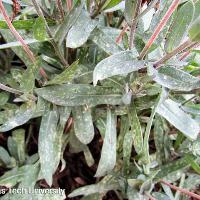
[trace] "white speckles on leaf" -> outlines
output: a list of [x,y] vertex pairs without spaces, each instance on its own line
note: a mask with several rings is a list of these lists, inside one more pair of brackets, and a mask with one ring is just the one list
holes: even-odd
[[98,80],[102,80],[112,76],[119,75],[126,75],[131,72],[136,71],[145,67],[145,65],[144,61],[141,61],[135,60],[136,53],[135,53],[132,51],[122,51],[122,52],[115,54],[105,59],[98,63],[94,70],[93,77],[93,81],[94,85],[96,85]]
[[39,154],[41,167],[40,176],[45,179],[50,186],[52,185],[52,176],[55,171],[57,166],[56,167],[54,161],[56,154],[59,152],[54,151],[54,145],[57,131],[56,131],[58,120],[58,115],[56,111],[48,111],[43,115],[42,119],[39,134],[38,146],[38,150]]
[[177,69],[173,67],[168,66],[162,67],[158,70],[155,69],[151,66],[149,66],[148,71],[149,75],[152,76],[153,80],[157,82],[159,84],[163,86],[172,90],[183,91],[189,91],[200,88],[200,79],[191,75],[183,70]]
[[108,109],[107,114],[106,132],[105,133],[104,141],[101,153],[101,157],[99,163],[98,168],[95,175],[97,177],[103,176],[107,173],[108,173],[114,168],[116,161],[116,122],[115,115],[110,111],[112,110]]
[[85,106],[81,106],[83,107],[78,107],[74,108],[73,112],[74,122],[74,129],[76,136],[82,143],[87,144],[91,142],[94,136],[94,130],[92,118],[91,114],[91,110],[89,108],[85,109]]
[[170,99],[167,99],[161,104],[157,107],[156,112],[166,119],[168,121],[184,134],[187,137],[194,140],[196,139],[200,131],[200,127],[198,123],[188,114],[186,114],[181,108],[180,110],[179,104],[175,102]]
[[94,28],[96,27],[97,23],[96,21],[91,19],[89,15],[86,11],[82,10],[82,11],[78,19],[74,24],[70,30],[69,31],[67,37],[66,46],[70,48],[76,48],[82,46],[87,40]]

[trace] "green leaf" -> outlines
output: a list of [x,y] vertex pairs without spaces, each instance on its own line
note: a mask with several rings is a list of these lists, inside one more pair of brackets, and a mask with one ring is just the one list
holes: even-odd
[[65,18],[63,23],[60,26],[57,31],[55,35],[55,41],[59,43],[59,45],[61,45],[70,29],[75,23],[76,22],[78,18],[81,13],[82,9],[82,5],[78,5],[80,6],[74,6],[74,7],[70,12]]
[[156,156],[159,162],[159,163],[163,163],[165,160],[165,151],[164,153],[165,149],[164,145],[165,129],[165,125],[164,121],[162,117],[158,115],[155,116],[154,131],[154,140],[156,148]]
[[93,194],[86,196],[80,199],[83,200],[102,200],[101,195],[97,193],[98,194]]
[[133,17],[134,19],[135,10],[137,2],[137,0],[125,0],[125,10],[124,15],[126,20],[129,25],[133,24],[132,23]]
[[6,172],[3,176],[0,177],[0,186],[4,186],[9,188],[14,186],[18,183],[22,182],[26,177],[28,172],[33,170],[31,169],[35,167],[34,165],[26,165],[24,166],[23,166],[19,168],[17,167],[11,170]]
[[186,35],[186,31],[187,31],[189,26],[192,21],[194,12],[194,4],[193,2],[189,0],[189,1],[181,6],[178,10],[171,25],[169,34],[168,34],[166,42],[166,48],[168,52],[170,52],[175,48],[178,46],[179,46],[183,39]]
[[132,131],[131,133],[130,131],[126,133],[124,137],[123,146],[123,154],[124,170],[125,174],[128,174],[130,165],[130,161],[132,149],[133,141],[133,136]]
[[55,76],[52,80],[48,81],[45,85],[49,85],[58,84],[69,83],[73,81],[71,80],[73,80],[76,73],[77,73],[78,67],[78,62],[80,61],[76,61],[73,63],[66,69],[60,74]]
[[94,87],[90,85],[80,84],[63,84],[65,85],[55,86],[51,86],[45,87],[38,89],[35,90],[38,95],[51,102],[57,105],[66,106],[76,106],[83,105],[94,106],[100,104],[109,104],[114,105],[123,103],[121,101],[122,95],[117,91],[111,88],[99,87],[98,86]]
[[152,123],[153,125],[153,120],[157,110],[158,106],[166,99],[168,94],[166,90],[164,88],[161,93],[157,98],[155,103],[152,109],[150,117],[147,123],[147,124],[144,135],[143,154],[142,152],[143,155],[142,160],[145,164],[150,164],[150,157],[149,153],[150,155],[149,148],[149,139],[151,131]]
[[15,167],[16,163],[15,159],[14,159],[11,157],[10,156],[8,152],[2,147],[0,145],[0,161],[6,166],[4,167],[10,168],[11,166],[11,168]]
[[74,129],[76,136],[83,144],[87,144],[91,142],[94,136],[94,130],[92,118],[91,112],[90,108],[89,108],[85,106],[80,106],[82,107],[75,107],[73,111],[74,123]]
[[24,104],[19,108],[21,109],[16,110],[15,114],[7,121],[1,126],[0,127],[0,132],[5,132],[10,130],[14,128],[22,125],[29,121],[32,117],[34,113],[35,107],[35,105],[33,104]]
[[190,27],[189,32],[189,36],[191,40],[195,42],[199,42],[200,40],[200,28],[199,30],[200,24],[200,15],[192,24]]
[[23,129],[18,129],[14,131],[13,131],[12,135],[12,139],[16,142],[17,146],[17,152],[19,164],[23,164],[25,161],[25,155],[26,157],[25,152],[25,130]]
[[114,30],[111,29],[109,33],[107,30],[107,29],[100,28],[96,28],[92,33],[90,39],[98,46],[104,51],[108,54],[111,55],[117,53],[118,53],[124,50],[123,48],[118,45],[115,41],[115,39],[113,39],[111,34],[113,34]]
[[109,9],[119,4],[122,0],[107,0],[102,9],[104,10]]
[[34,38],[40,41],[42,41],[46,39],[47,37],[46,27],[44,19],[42,17],[38,17],[35,22],[34,27],[33,25],[33,30]]
[[111,111],[109,108],[107,111],[106,133],[105,131],[105,134],[104,141],[101,153],[101,157],[98,166],[95,176],[98,177],[103,176],[107,173],[108,173],[114,168],[116,161],[116,121],[115,116]]
[[185,159],[187,160],[188,164],[190,164],[193,169],[196,173],[200,174],[200,165],[190,156],[186,154]]
[[175,102],[170,99],[167,99],[161,104],[157,107],[156,112],[166,119],[168,121],[184,134],[187,137],[193,140],[195,140],[199,134],[200,128],[199,124],[181,109],[179,104]]
[[119,189],[119,186],[116,180],[110,176],[107,176],[103,178],[99,183],[85,186],[79,188],[75,190],[67,196],[70,198],[72,198],[76,196],[82,195],[87,196],[91,194],[99,193],[102,194],[108,192],[110,190],[115,190]]
[[[5,49],[9,48],[22,46],[21,42],[17,41],[15,42],[10,42],[5,44],[1,44],[0,47],[0,49]],[[23,41],[27,44],[31,44],[41,42],[35,39],[26,39]]]
[[135,151],[138,153],[136,154],[141,154],[141,153],[143,149],[143,135],[139,119],[138,118],[136,110],[136,107],[134,103],[132,103],[129,108],[129,110],[128,114],[131,128],[131,132],[133,136],[133,140]]
[[91,19],[89,15],[86,11],[82,10],[82,11],[77,20],[73,25],[69,31],[67,37],[66,46],[70,48],[76,48],[81,46],[87,41],[89,37],[91,32],[93,31],[97,24],[98,23],[94,20],[91,20]]
[[[167,164],[161,166],[160,169],[160,170],[156,176],[156,180],[164,179],[164,180],[172,182],[175,180],[180,178],[184,170],[188,167],[189,167],[189,165],[186,159],[184,158],[186,157],[183,157],[175,161],[173,161]],[[191,158],[194,158],[192,155]]]
[[9,93],[5,92],[1,92],[0,95],[0,106],[2,106],[6,104],[9,99],[10,96]]
[[55,151],[55,147],[57,134],[57,124],[59,119],[56,111],[48,111],[43,115],[42,119],[39,133],[38,148],[39,155],[40,159],[41,169],[40,173],[40,177],[45,179],[50,186],[52,185],[52,177],[57,167],[57,161],[55,164],[55,159],[57,153],[59,153]]
[[150,65],[148,69],[149,71],[149,75],[152,76],[154,81],[163,86],[172,90],[183,91],[189,91],[200,88],[200,79],[193,76],[182,70],[167,66],[165,67],[161,67],[158,71],[152,67]]
[[[13,26],[17,29],[32,29],[33,26],[35,22],[35,19],[29,19],[27,20],[17,20],[12,22]],[[3,29],[8,29],[8,27],[5,21],[4,20],[0,20],[0,28]]]
[[154,198],[155,196],[156,200],[172,200],[169,198],[170,197],[164,194],[159,192],[153,192],[153,196]]
[[109,77],[117,75],[122,75],[124,76],[131,72],[136,71],[145,67],[145,62],[143,61],[139,61],[135,60],[135,56],[136,56],[135,52],[129,51],[124,51],[119,53],[118,53],[106,58],[99,63],[97,65],[94,70],[93,77],[93,81],[94,85],[96,85],[98,80],[103,80]]

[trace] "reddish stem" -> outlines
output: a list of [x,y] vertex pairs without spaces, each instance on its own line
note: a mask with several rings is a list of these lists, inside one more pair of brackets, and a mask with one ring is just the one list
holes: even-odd
[[180,188],[171,184],[166,181],[162,180],[160,180],[160,182],[168,186],[172,189],[176,191],[179,191],[184,194],[194,198],[200,200],[200,195],[198,195],[189,191],[185,189]]
[[[28,45],[26,44],[24,40],[14,27],[11,22],[9,16],[7,14],[2,2],[2,0],[0,0],[0,11],[2,14],[9,28],[12,33],[20,43],[21,43],[24,50],[27,54],[31,61],[35,64],[36,62],[36,58],[35,58],[33,53],[30,49]],[[47,76],[45,72],[41,67],[40,69],[40,73],[46,80],[47,78]]]
[[59,11],[61,15],[62,20],[64,20],[64,12],[62,2],[61,0],[57,0],[57,4]]
[[116,39],[116,43],[119,44],[121,42],[122,38],[124,35],[128,27],[128,24],[126,24],[123,28],[119,35]]
[[69,12],[72,8],[72,0],[66,0],[67,9]]
[[143,59],[146,54],[148,50],[151,46],[158,36],[159,34],[162,30],[175,10],[176,9],[178,5],[180,0],[174,0],[170,7],[158,25],[155,30],[153,34],[142,51],[139,57],[141,59]]
[[[189,50],[185,52],[180,56],[179,60],[181,61],[185,59],[191,52],[191,50]],[[194,48],[196,48],[200,46],[200,43],[199,43],[195,45]]]

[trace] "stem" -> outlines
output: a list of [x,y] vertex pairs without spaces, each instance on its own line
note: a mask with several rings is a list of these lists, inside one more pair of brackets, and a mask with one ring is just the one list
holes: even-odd
[[34,4],[35,9],[40,17],[42,17],[45,23],[47,33],[50,38],[52,38],[52,40],[50,41],[52,45],[54,48],[56,54],[59,58],[63,65],[67,67],[69,66],[68,62],[66,61],[60,50],[60,49],[57,44],[53,38],[53,36],[50,29],[48,25],[41,9],[39,5],[36,0],[32,0],[33,6]]
[[180,188],[169,183],[163,180],[160,180],[160,182],[168,186],[172,189],[176,191],[180,191],[182,193],[186,195],[194,198],[200,200],[200,195],[198,195],[189,191],[185,189]]
[[24,93],[22,92],[21,91],[7,86],[1,83],[0,84],[0,89],[14,94],[22,95]]
[[55,0],[57,1],[57,5],[60,13],[61,15],[62,20],[64,20],[64,12],[62,2],[61,0]]
[[142,1],[143,0],[137,0],[135,11],[134,17],[132,21],[130,33],[129,47],[130,51],[133,47],[134,42],[134,38],[137,26],[138,18],[138,16],[140,12]]
[[[2,14],[10,30],[16,39],[21,43],[24,50],[27,54],[30,59],[33,63],[35,66],[36,62],[36,59],[33,53],[30,49],[28,45],[26,44],[24,40],[14,27],[11,22],[9,16],[8,16],[6,11],[3,5],[2,0],[0,0],[0,11]],[[46,73],[43,68],[40,68],[40,72],[41,76],[47,80],[48,78],[47,74]]]
[[97,10],[91,15],[91,18],[95,18],[99,13],[102,8],[106,2],[108,0],[102,0],[102,1],[98,6]]
[[170,7],[158,25],[155,30],[153,34],[142,51],[139,57],[141,59],[143,59],[146,54],[148,50],[156,39],[161,31],[164,27],[173,13],[177,7],[179,3],[180,0],[174,0]]
[[121,40],[125,33],[128,27],[128,24],[126,24],[123,28],[119,35],[116,39],[116,43],[118,44],[122,41]]
[[[190,50],[187,51],[183,53],[183,55],[178,59],[181,61],[187,57],[191,52]],[[190,48],[194,47],[195,48],[196,48],[200,46],[200,43],[198,43],[194,45]]]
[[181,52],[186,48],[194,44],[194,42],[192,42],[189,38],[188,40],[172,51],[173,52],[168,53],[162,58],[153,65],[157,68],[160,67],[158,66],[164,63],[171,58]]
[[69,12],[72,8],[72,0],[66,0],[67,9]]

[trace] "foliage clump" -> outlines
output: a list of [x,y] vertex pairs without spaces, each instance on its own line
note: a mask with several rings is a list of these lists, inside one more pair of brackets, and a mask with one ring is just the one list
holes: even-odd
[[[150,1],[134,0],[97,0],[93,1],[83,0],[35,0],[29,1],[25,0],[17,1],[0,0],[0,32],[1,36],[0,55],[0,137],[0,163],[1,169],[0,186],[5,189],[14,188],[59,188],[66,189],[66,194],[18,194],[8,193],[0,199],[40,199],[49,200],[74,198],[86,200],[105,199],[127,199],[131,200],[146,199],[155,199],[159,200],[170,199],[183,200],[193,198],[200,199],[198,187],[200,183],[200,105],[199,100],[200,78],[200,56],[199,52],[200,38],[200,0],[154,0]],[[63,183],[69,179],[67,186]]]

